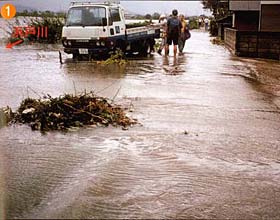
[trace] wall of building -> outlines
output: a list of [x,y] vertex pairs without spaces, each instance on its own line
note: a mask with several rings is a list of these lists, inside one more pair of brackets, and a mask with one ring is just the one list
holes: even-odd
[[239,56],[254,57],[267,58],[280,60],[280,32],[268,32],[246,31],[239,31],[229,28],[225,28],[225,45],[235,54]]
[[234,11],[235,17],[235,22],[234,20],[235,28],[242,31],[257,31],[259,28],[259,11],[236,11],[235,13]]
[[270,58],[275,59],[280,59],[280,32],[259,32],[258,39],[258,47],[257,49],[258,53],[258,57]]
[[280,32],[280,4],[263,4],[261,7],[261,20],[260,29],[261,31],[265,31]]
[[257,32],[251,32],[245,31],[243,32],[239,31],[237,32],[236,47],[236,54],[240,56],[254,57],[258,57],[258,41]]

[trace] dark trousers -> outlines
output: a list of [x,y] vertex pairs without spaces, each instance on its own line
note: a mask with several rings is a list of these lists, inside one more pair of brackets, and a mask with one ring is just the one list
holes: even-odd
[[181,52],[182,54],[185,45],[185,41],[187,40],[183,40],[186,38],[183,36],[185,34],[183,33],[182,32],[180,38],[179,36],[178,44],[179,52]]

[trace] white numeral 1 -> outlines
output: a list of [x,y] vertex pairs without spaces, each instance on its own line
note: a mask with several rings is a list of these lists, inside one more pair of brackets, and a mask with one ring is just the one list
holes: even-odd
[[7,13],[7,17],[10,17],[10,6],[8,6],[6,7]]

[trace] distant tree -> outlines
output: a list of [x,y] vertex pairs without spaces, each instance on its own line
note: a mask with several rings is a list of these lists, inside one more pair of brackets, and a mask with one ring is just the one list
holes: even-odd
[[160,15],[159,13],[155,12],[154,14],[153,12],[152,19],[159,19]]
[[55,15],[55,13],[47,10],[47,11],[40,13],[43,15],[41,16],[50,17],[54,17]]
[[39,16],[39,13],[37,11],[33,11],[32,10],[31,15],[35,17]]
[[66,17],[66,13],[61,11],[62,12],[58,12],[55,14],[59,17]]
[[143,17],[146,19],[151,19],[152,18],[151,14],[147,14]]
[[229,5],[229,1],[219,0],[201,0],[202,3],[204,7],[204,9],[209,9],[211,10],[214,17],[214,19],[211,19],[210,28],[209,30],[211,35],[213,36],[217,36],[218,32],[218,25],[217,20],[228,16],[229,14],[230,16]]
[[22,13],[27,15],[28,14],[28,10],[24,10]]
[[201,0],[202,3],[204,7],[204,9],[210,9],[212,12],[215,19],[219,19],[227,16],[228,14],[229,16],[229,5],[228,1],[218,0]]
[[17,16],[21,16],[38,17],[57,17],[64,18],[66,14],[63,12],[57,12],[57,13],[49,11],[36,11],[32,10],[32,11],[25,10],[22,12],[17,12]]

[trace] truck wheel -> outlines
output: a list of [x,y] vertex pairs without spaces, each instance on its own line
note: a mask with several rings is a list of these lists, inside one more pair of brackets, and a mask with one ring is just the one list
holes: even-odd
[[73,53],[73,57],[72,55],[73,60],[77,60],[79,58],[79,54],[77,53]]
[[154,49],[155,45],[155,40],[153,39],[151,39],[150,42],[151,53],[155,51],[155,47]]
[[155,40],[153,39],[149,39],[146,43],[147,54],[152,54],[150,53],[154,52],[154,50]]
[[124,42],[120,40],[116,42],[116,45],[114,49],[116,51],[117,50],[121,50],[124,54],[126,50],[126,46]]
[[149,42],[146,48],[146,52],[147,54],[151,54],[152,50],[151,44]]
[[153,48],[152,44],[150,40],[148,40],[144,42],[141,46],[140,51],[139,50],[140,55],[145,55],[145,56],[151,53],[153,49]]

